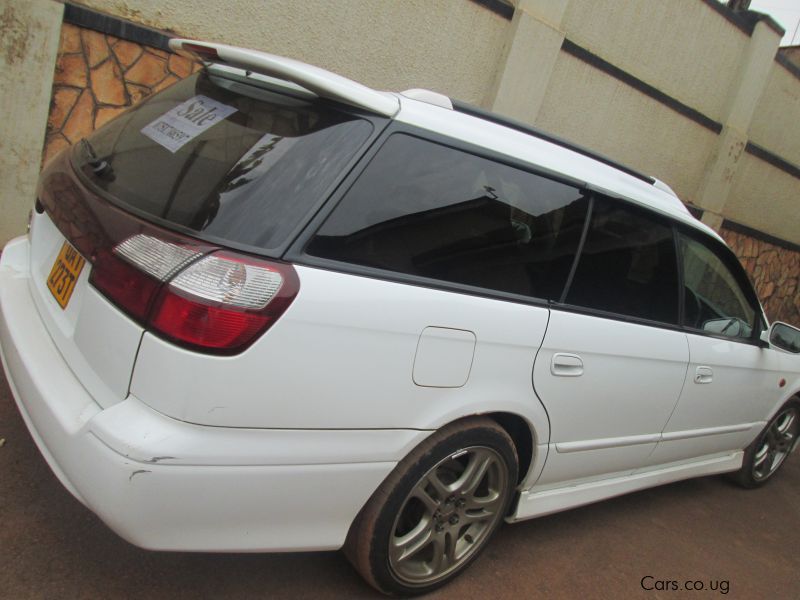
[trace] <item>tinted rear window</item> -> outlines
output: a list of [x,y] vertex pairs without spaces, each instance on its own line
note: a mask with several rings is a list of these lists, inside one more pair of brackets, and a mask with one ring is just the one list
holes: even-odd
[[164,221],[201,233],[206,237],[264,249],[279,247],[314,205],[324,199],[339,176],[370,135],[373,126],[369,121],[332,108],[328,103],[302,99],[199,73],[173,86],[95,132],[86,143],[78,144],[73,155],[76,166],[98,186],[122,205]]
[[395,134],[388,140],[336,208],[307,248],[310,255],[401,273],[544,299],[559,298],[575,256],[587,212],[588,200],[578,188],[485,158],[403,134]]

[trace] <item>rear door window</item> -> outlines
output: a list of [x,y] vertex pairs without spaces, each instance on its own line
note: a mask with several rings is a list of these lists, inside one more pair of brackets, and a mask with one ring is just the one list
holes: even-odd
[[354,183],[305,250],[309,255],[410,275],[543,299],[559,298],[575,256],[588,207],[588,199],[580,189],[528,171],[405,134],[393,134]]
[[615,200],[598,195],[595,200],[587,236],[564,303],[641,319],[671,324],[678,324],[679,289],[676,253],[672,227],[669,223],[625,202]]
[[189,77],[143,103],[96,132],[74,150],[75,166],[96,186],[117,203],[141,215],[203,234],[199,237],[267,250],[283,244],[313,206],[324,199],[374,129],[369,120],[350,114],[325,101],[300,98],[203,73]]

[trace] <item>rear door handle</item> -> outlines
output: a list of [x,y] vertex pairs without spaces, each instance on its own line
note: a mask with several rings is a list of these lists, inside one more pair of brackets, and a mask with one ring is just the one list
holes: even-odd
[[699,384],[710,384],[713,380],[713,369],[709,367],[705,366],[697,366],[694,377],[694,383]]
[[551,363],[551,374],[555,376],[568,377],[577,377],[582,375],[584,370],[582,360],[578,355],[565,353],[557,353],[553,355]]

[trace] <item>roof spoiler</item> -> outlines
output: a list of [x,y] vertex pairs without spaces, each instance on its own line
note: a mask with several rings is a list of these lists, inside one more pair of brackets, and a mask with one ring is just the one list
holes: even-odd
[[176,38],[169,41],[170,48],[174,51],[208,63],[220,63],[293,83],[321,97],[337,101],[374,113],[387,117],[393,117],[400,109],[399,100],[391,94],[383,93],[331,72],[299,61],[262,52],[221,44]]

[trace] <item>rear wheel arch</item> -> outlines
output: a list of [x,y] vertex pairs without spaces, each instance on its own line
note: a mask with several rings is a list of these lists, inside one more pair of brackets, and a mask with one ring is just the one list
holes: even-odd
[[[534,425],[527,419],[517,413],[504,411],[491,412],[467,414],[439,425],[434,431],[439,431],[443,429],[477,417],[484,417],[490,419],[502,428],[511,439],[516,451],[518,459],[518,469],[516,485],[520,485],[526,480],[535,464],[536,441],[540,439]],[[362,505],[350,525],[351,530],[364,506]],[[409,454],[422,444],[429,438],[426,438],[410,450]],[[516,507],[516,500],[511,503],[511,507]],[[366,505],[369,499],[363,503]]]
[[525,419],[518,414],[506,412],[496,412],[483,415],[490,418],[503,428],[512,440],[516,449],[519,463],[518,478],[517,485],[525,481],[534,462],[535,445],[537,439],[532,425]]
[[[342,550],[359,573],[374,587],[386,593],[408,596],[430,591],[452,579],[477,557],[496,528],[500,526],[514,498],[518,477],[518,460],[514,441],[506,430],[493,416],[485,413],[465,416],[443,425],[421,442],[403,458],[361,509],[351,525]],[[434,571],[429,573],[405,572],[392,562],[418,558],[424,567],[429,560]],[[413,534],[414,549],[395,559],[389,545],[391,539],[401,539]],[[443,562],[447,570],[437,571],[441,562],[434,560],[439,548],[452,548],[454,562]],[[409,532],[398,531],[398,520],[408,516],[412,525]],[[478,464],[488,457],[492,471],[473,470],[469,465]],[[443,546],[437,546],[434,536],[450,536]],[[509,415],[503,418],[509,427],[519,427]],[[421,485],[425,486],[423,494],[411,493]],[[481,473],[471,483],[469,473]],[[471,506],[470,493],[479,504]],[[443,481],[456,487],[442,488]],[[471,511],[489,512],[483,517]],[[482,523],[473,531],[471,523]],[[435,479],[428,478],[439,470]],[[417,546],[416,537],[423,543]],[[452,474],[452,483],[446,476]],[[416,505],[407,504],[414,500]]]

